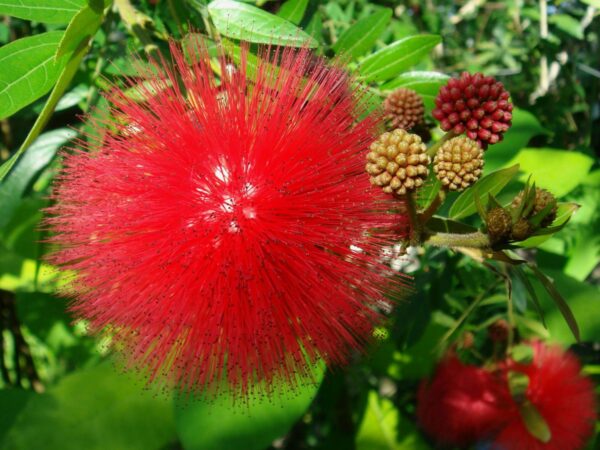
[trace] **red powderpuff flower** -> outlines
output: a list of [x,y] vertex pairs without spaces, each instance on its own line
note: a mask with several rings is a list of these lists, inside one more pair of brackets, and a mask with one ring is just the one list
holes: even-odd
[[432,378],[422,382],[417,395],[417,416],[420,427],[438,443],[445,445],[467,446],[492,435],[503,423],[507,405],[510,400],[502,380],[493,373],[479,367],[462,363],[455,354],[449,354],[438,366]]
[[510,418],[494,440],[492,446],[493,450],[574,450],[581,449],[593,432],[596,415],[594,387],[592,381],[580,374],[581,368],[575,356],[568,352],[563,352],[558,346],[547,346],[540,342],[533,342],[534,355],[532,363],[528,365],[509,362],[506,369],[526,374],[529,381],[524,397],[535,407],[548,426],[550,433],[550,440],[544,443],[529,432],[520,414],[518,404],[513,401],[512,412],[506,417]]
[[316,58],[306,49],[264,49],[252,66],[246,62],[251,56],[244,45],[237,67],[224,55],[218,57],[220,76],[214,75],[206,45],[199,41],[187,60],[182,51],[172,44],[173,64],[162,61],[140,75],[149,81],[137,89],[148,96],[146,103],[134,102],[116,87],[108,97],[117,120],[98,120],[96,128],[117,130],[102,142],[90,135],[91,142],[65,155],[48,222],[55,234],[50,241],[59,248],[50,260],[76,273],[73,312],[88,320],[92,331],[109,332],[115,344],[126,349],[131,364],[148,370],[152,377],[192,390],[219,386],[223,380],[237,393],[247,394],[256,385],[270,387],[276,380],[296,383],[312,375],[312,364],[321,359],[334,364],[344,364],[353,350],[364,348],[381,316],[377,307],[387,289],[401,287],[379,259],[382,248],[399,239],[395,233],[406,225],[403,217],[388,213],[394,202],[372,187],[364,171],[364,153],[377,134],[379,118],[363,117],[366,104],[347,73]]
[[513,104],[509,102],[509,94],[504,88],[502,83],[489,76],[484,76],[480,73],[470,74],[464,71],[459,78],[451,78],[446,85],[441,88],[435,100],[436,107],[432,112],[433,117],[440,121],[441,128],[445,131],[452,131],[458,135],[466,133],[467,137],[478,142],[483,149],[487,148],[488,144],[494,144],[502,140],[504,134],[511,126]]

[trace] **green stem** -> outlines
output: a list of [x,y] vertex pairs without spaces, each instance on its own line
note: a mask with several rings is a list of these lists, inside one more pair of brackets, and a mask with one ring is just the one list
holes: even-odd
[[437,142],[430,147],[427,151],[428,155],[433,158],[436,154],[440,147],[447,141],[459,135],[453,132],[454,131],[449,131]]
[[491,244],[488,236],[478,231],[476,232],[462,234],[448,233],[440,233],[436,232],[428,235],[424,242],[430,245],[441,247],[445,247],[454,248],[461,247],[485,249],[489,249]]

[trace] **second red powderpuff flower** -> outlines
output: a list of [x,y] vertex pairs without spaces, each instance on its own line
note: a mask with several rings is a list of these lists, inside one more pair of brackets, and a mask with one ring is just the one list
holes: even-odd
[[65,155],[48,222],[55,234],[51,240],[59,249],[50,259],[75,273],[73,311],[89,321],[91,330],[108,332],[117,346],[124,347],[132,363],[183,389],[216,389],[224,383],[237,393],[245,396],[257,385],[269,390],[277,380],[293,384],[312,375],[312,365],[321,360],[340,365],[369,341],[373,326],[382,319],[377,307],[387,289],[400,287],[380,260],[381,248],[397,240],[396,231],[403,226],[404,218],[389,213],[393,202],[371,186],[363,171],[365,149],[377,135],[378,120],[370,117],[360,121],[365,105],[347,73],[313,56],[308,49],[265,49],[251,65],[247,46],[243,46],[238,65],[224,55],[217,57],[219,77],[214,74],[207,48],[198,41],[187,61],[181,50],[172,44],[173,64],[162,62],[141,74],[148,82],[137,89],[148,97],[144,103],[134,102],[116,87],[108,97],[116,120],[96,123],[97,128],[117,130],[102,141],[96,139]]
[[[533,360],[529,365],[509,361],[505,369],[508,373],[515,372],[526,375],[529,383],[520,402],[513,402],[505,423],[490,447],[494,450],[577,450],[582,449],[593,432],[596,413],[594,386],[590,379],[582,376],[580,363],[574,355],[555,346],[549,346],[537,341],[530,344],[533,348]],[[547,436],[537,436],[529,429],[524,417],[527,408],[532,406],[549,431]]]
[[482,368],[461,362],[452,352],[441,361],[431,379],[422,382],[418,392],[416,412],[419,424],[427,434],[440,444],[450,446],[466,446],[490,436],[499,429],[504,420],[506,408],[511,402],[500,377]]

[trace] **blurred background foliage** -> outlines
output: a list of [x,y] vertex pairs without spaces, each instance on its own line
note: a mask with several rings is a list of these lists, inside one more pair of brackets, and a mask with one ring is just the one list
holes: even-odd
[[[581,356],[586,372],[600,382],[600,234],[600,170],[597,157],[600,146],[600,3],[596,0],[554,1],[435,1],[300,0],[247,2],[188,0],[97,1],[73,0],[24,0],[0,4],[0,102],[1,131],[0,242],[0,448],[12,449],[272,449],[434,449],[415,424],[415,397],[419,381],[430,373],[440,354],[449,347],[462,348],[466,334],[479,354],[489,354],[488,325],[512,312],[520,336],[536,336],[570,347]],[[486,152],[486,173],[520,163],[517,180],[499,194],[500,201],[509,202],[529,176],[560,199],[580,206],[567,227],[533,248],[520,250],[519,256],[536,263],[561,291],[579,324],[582,341],[577,344],[567,324],[539,280],[530,280],[545,320],[536,313],[528,283],[513,273],[498,273],[463,254],[428,247],[391,260],[392,265],[413,275],[415,291],[392,311],[388,328],[377,330],[377,345],[347,368],[325,373],[321,383],[280,399],[251,399],[250,415],[226,398],[209,402],[155,392],[134,374],[124,374],[112,366],[105,344],[86,336],[85,324],[73,322],[66,309],[68,301],[54,295],[61,279],[56,270],[44,262],[44,232],[38,227],[59,162],[55,153],[77,135],[89,132],[80,115],[107,108],[99,92],[125,75],[137,76],[129,63],[131,53],[147,54],[166,53],[168,36],[184,42],[191,32],[227,36],[234,47],[238,38],[286,43],[304,36],[297,25],[310,37],[316,52],[330,58],[340,53],[375,94],[374,105],[390,90],[406,85],[422,94],[429,114],[436,94],[448,76],[464,70],[492,75],[505,84],[516,107],[513,126],[503,141]],[[595,437],[587,448],[600,448],[600,439]],[[444,207],[447,212],[456,197],[450,196]],[[431,125],[434,140],[442,133]],[[13,156],[29,145],[19,160]]]

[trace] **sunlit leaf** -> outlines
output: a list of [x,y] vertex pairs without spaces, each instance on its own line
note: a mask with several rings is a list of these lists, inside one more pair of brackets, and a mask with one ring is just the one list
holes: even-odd
[[19,39],[0,48],[0,65],[2,69],[0,73],[0,118],[8,117],[39,98],[48,92],[56,82],[67,61],[66,57],[56,61],[54,55],[63,36],[63,32],[53,31]]
[[44,23],[59,24],[67,24],[80,9],[86,5],[86,0],[0,0],[0,14],[4,14],[20,18]]
[[318,47],[316,40],[290,22],[277,16],[251,5],[231,0],[215,0],[208,5],[208,11],[218,31],[222,34],[231,38],[244,40],[256,43],[275,44],[291,46],[299,46]]

